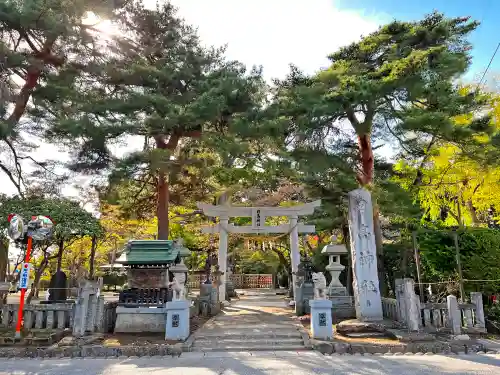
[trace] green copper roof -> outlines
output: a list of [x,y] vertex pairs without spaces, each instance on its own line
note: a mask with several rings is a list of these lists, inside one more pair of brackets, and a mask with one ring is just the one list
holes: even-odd
[[134,265],[143,264],[171,264],[179,261],[179,258],[190,254],[189,250],[181,246],[176,245],[175,241],[167,240],[131,240],[126,245],[123,253],[116,261],[117,263]]

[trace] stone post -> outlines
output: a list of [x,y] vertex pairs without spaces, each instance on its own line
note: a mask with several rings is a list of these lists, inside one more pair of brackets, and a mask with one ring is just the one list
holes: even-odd
[[165,308],[166,313],[165,332],[165,340],[184,340],[188,338],[190,331],[190,301],[185,299],[185,297],[182,292],[179,300],[174,300],[166,303]]
[[310,299],[309,303],[311,311],[311,332],[314,339],[330,340],[333,336],[332,315],[332,301],[325,299]]
[[292,277],[292,281],[293,295],[296,303],[297,299],[297,277],[296,272],[298,271],[298,267],[300,262],[299,241],[298,232],[298,216],[292,216],[289,218],[291,231],[290,234],[290,253],[291,259]]
[[356,314],[357,319],[361,321],[379,321],[383,320],[383,315],[381,297],[379,287],[376,250],[373,221],[373,211],[370,193],[364,189],[357,189],[349,193],[349,229],[351,245],[353,276],[353,285]]
[[449,325],[451,329],[453,335],[461,335],[461,328],[462,324],[461,319],[461,312],[460,312],[456,296],[450,295],[447,298],[448,320]]
[[80,286],[78,296],[76,300],[74,312],[73,327],[73,335],[77,337],[84,336],[87,328],[87,318],[89,311],[89,304],[91,293],[91,291],[86,282]]
[[485,319],[483,303],[482,294],[481,292],[471,292],[471,303],[475,305],[475,317],[476,323],[475,327],[481,329],[485,330]]
[[421,313],[420,302],[418,297],[415,293],[414,288],[414,280],[409,278],[403,279],[404,301],[404,306],[406,310],[405,314],[406,316],[406,322],[409,330],[414,331],[418,331],[421,326]]
[[226,294],[226,281],[227,263],[227,259],[228,231],[228,217],[220,217],[219,225],[220,229],[219,234],[219,245],[218,260],[219,270],[222,272],[220,282],[217,286],[220,300],[224,301]]
[[403,323],[407,322],[407,316],[406,311],[407,309],[405,305],[404,294],[404,283],[403,279],[395,279],[395,293],[397,304],[397,316],[398,321]]

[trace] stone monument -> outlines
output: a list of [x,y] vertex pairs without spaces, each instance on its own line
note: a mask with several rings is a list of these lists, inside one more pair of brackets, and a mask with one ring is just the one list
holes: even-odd
[[48,303],[52,303],[65,302],[67,298],[67,278],[66,274],[62,271],[58,269],[51,278],[49,285],[49,292]]
[[349,227],[351,247],[353,274],[353,285],[356,314],[357,319],[361,321],[381,321],[383,317],[381,298],[379,286],[375,240],[374,236],[373,213],[371,195],[367,190],[360,188],[349,193]]
[[330,340],[333,336],[332,315],[332,302],[326,298],[326,281],[324,275],[320,273],[312,273],[312,279],[314,283],[314,299],[309,300],[311,319],[311,331],[314,339]]

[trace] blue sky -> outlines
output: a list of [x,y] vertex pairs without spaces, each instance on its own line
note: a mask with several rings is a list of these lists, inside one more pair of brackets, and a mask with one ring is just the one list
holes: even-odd
[[[466,78],[473,79],[484,71],[500,39],[500,26],[499,22],[500,10],[500,0],[416,0],[407,2],[399,0],[340,0],[336,2],[338,9],[350,10],[367,15],[372,15],[380,19],[391,19],[412,20],[419,19],[434,10],[441,12],[450,17],[463,16],[469,16],[482,23],[471,36],[470,40],[473,44],[473,64]],[[490,68],[489,72],[500,73],[500,50]]]

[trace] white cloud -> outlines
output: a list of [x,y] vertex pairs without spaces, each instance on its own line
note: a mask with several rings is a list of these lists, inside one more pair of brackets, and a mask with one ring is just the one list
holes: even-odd
[[[381,16],[369,16],[349,10],[340,10],[332,0],[254,0],[250,1],[232,0],[172,0],[171,2],[179,9],[179,13],[188,23],[198,26],[199,34],[204,43],[217,46],[228,45],[227,54],[229,58],[239,60],[250,66],[255,65],[263,65],[266,78],[282,77],[287,73],[289,64],[293,63],[310,74],[320,68],[329,65],[326,56],[342,46],[346,45],[375,30],[382,20]],[[153,0],[148,4],[154,4]]]
[[[263,65],[266,78],[281,78],[287,74],[289,65],[293,63],[308,73],[312,73],[328,65],[327,55],[346,45],[375,30],[387,17],[383,15],[368,15],[350,10],[342,10],[331,0],[253,0],[249,1],[235,0],[171,0],[179,10],[179,14],[190,24],[197,26],[200,37],[205,44],[216,46],[227,45],[227,57],[241,61],[250,67],[254,65]],[[58,153],[56,147],[49,145],[43,145],[33,155],[36,159],[54,158]],[[9,183],[1,183],[0,192],[13,195],[16,189]],[[66,195],[76,196],[78,191],[69,186],[62,192]],[[116,152],[122,154],[130,149],[130,143],[125,147],[113,148]],[[154,7],[156,0],[146,0],[147,5]],[[6,176],[0,174],[2,181],[7,180]],[[68,157],[61,153],[60,158]]]

